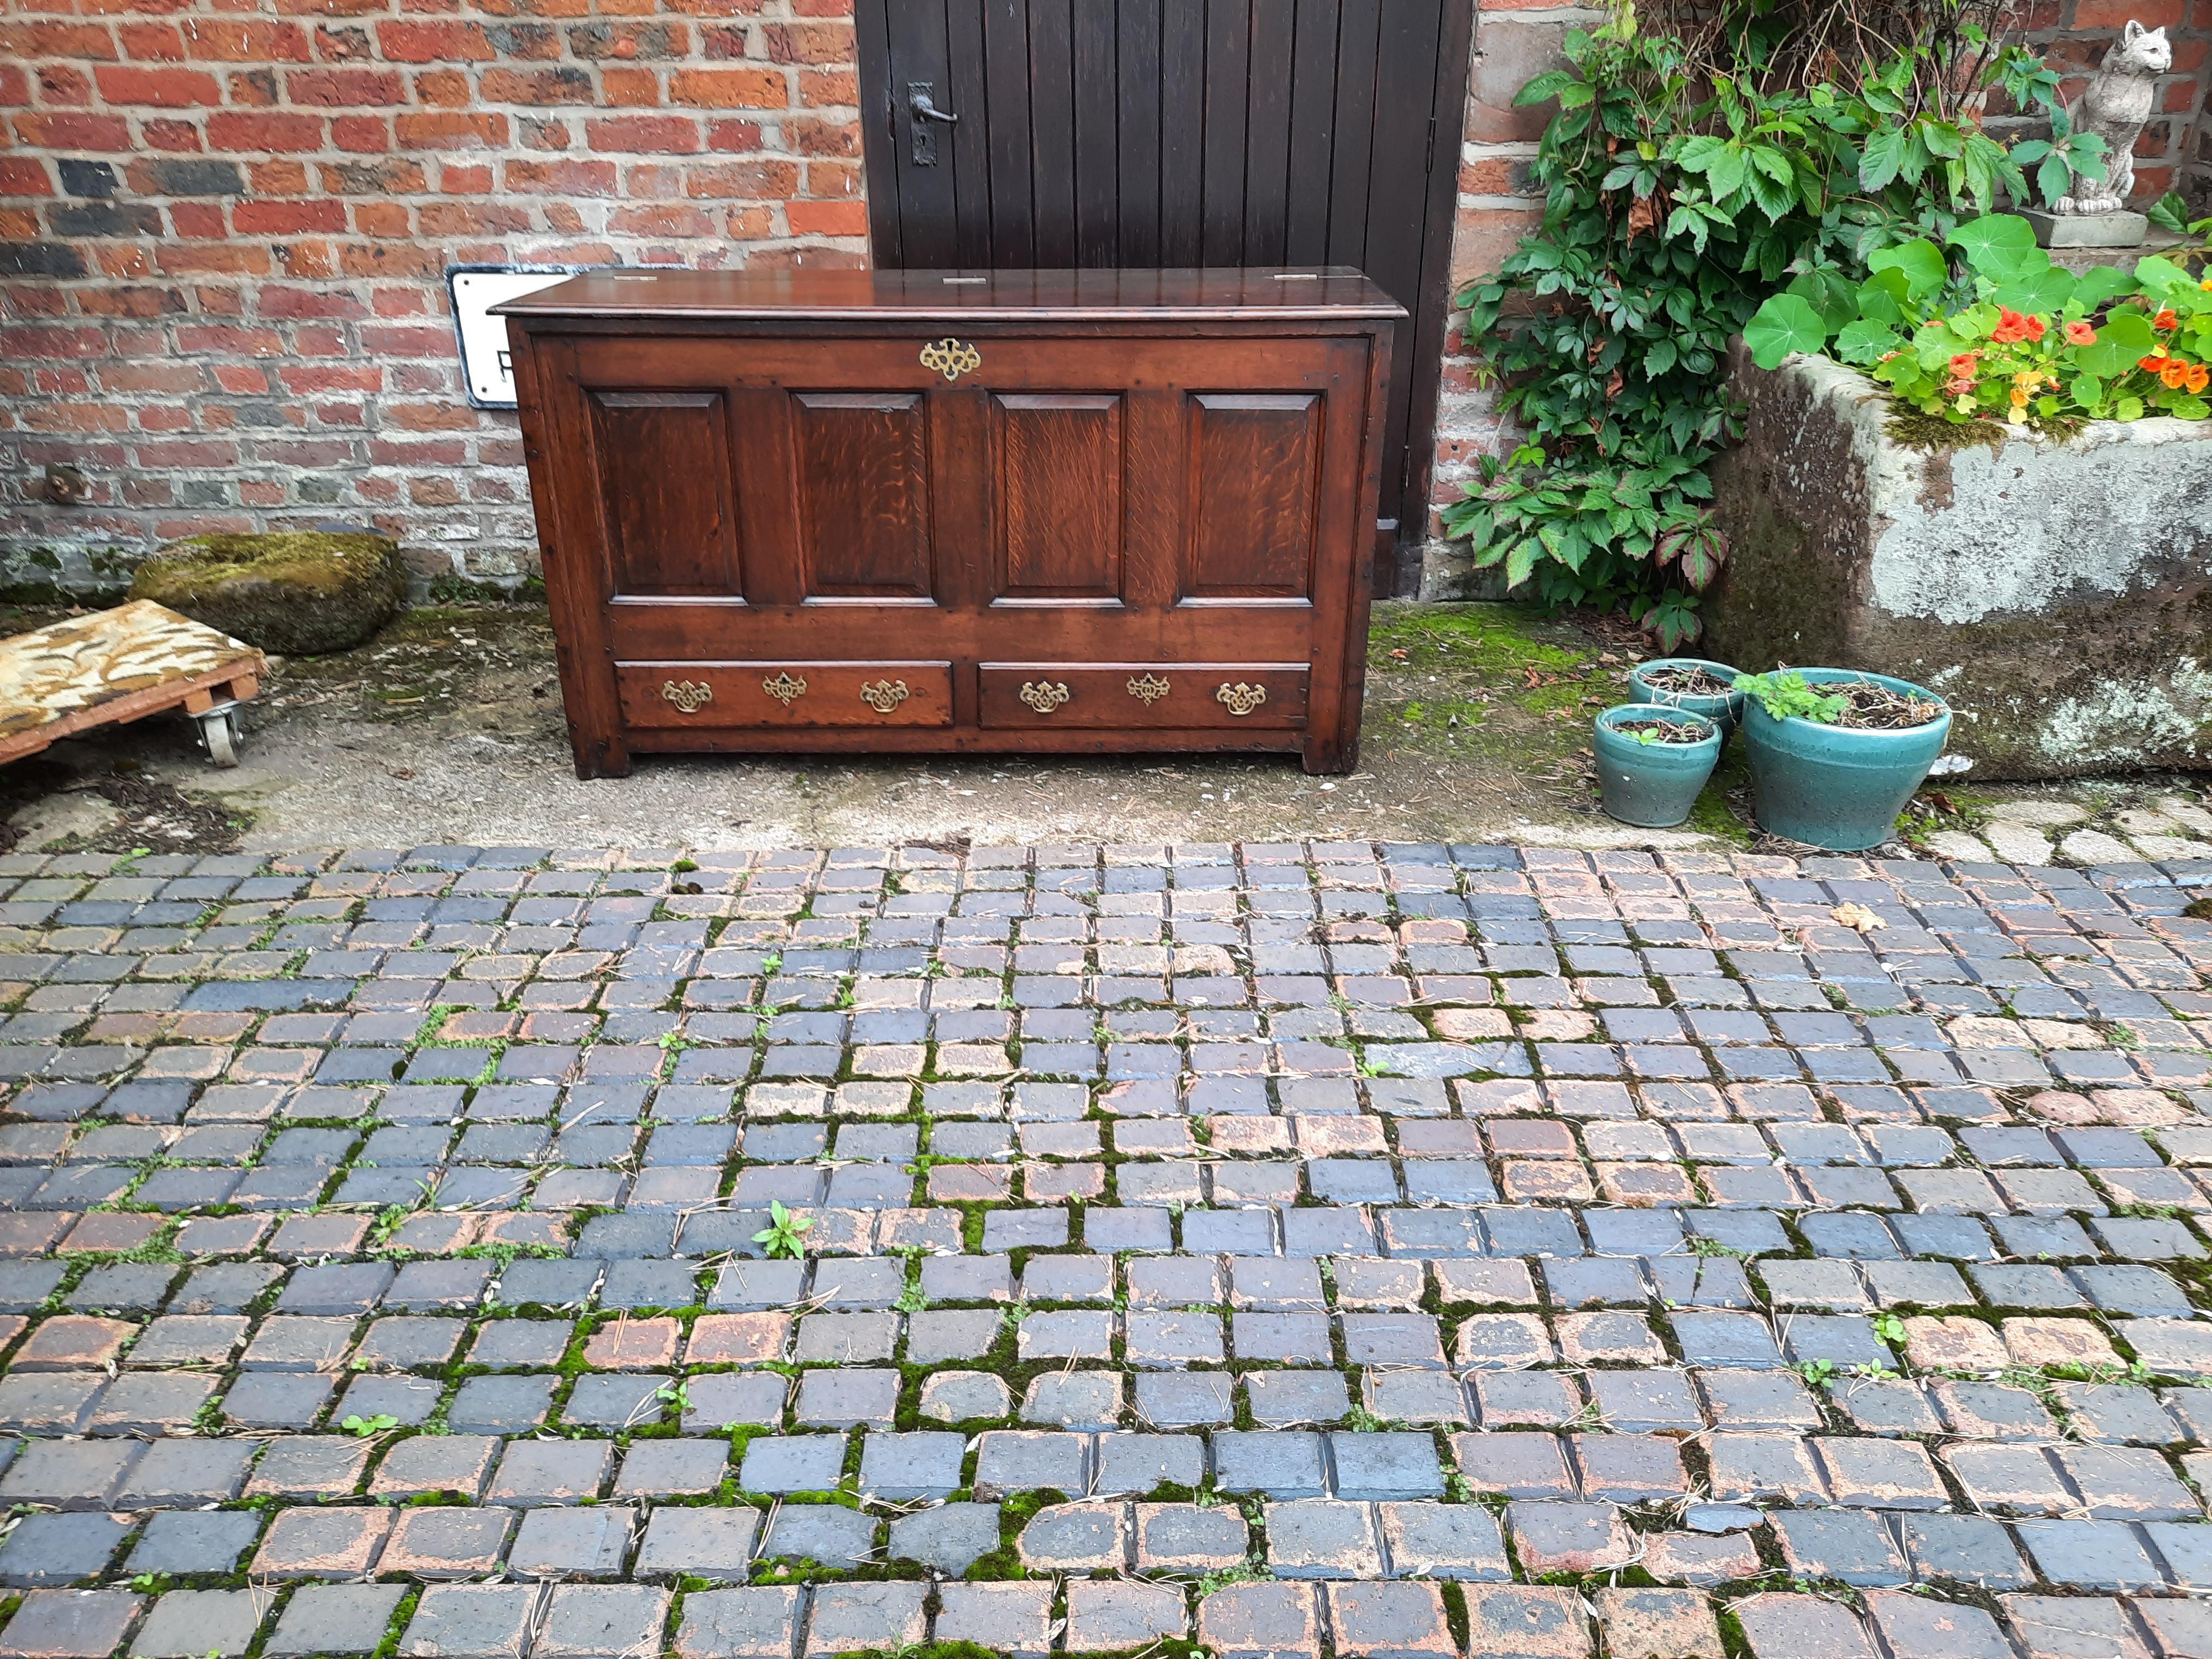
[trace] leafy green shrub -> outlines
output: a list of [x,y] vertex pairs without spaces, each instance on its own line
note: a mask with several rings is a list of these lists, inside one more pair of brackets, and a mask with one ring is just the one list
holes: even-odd
[[1770,369],[1792,351],[1826,352],[1893,387],[1900,406],[1954,423],[1993,419],[2064,432],[2086,419],[2134,420],[2153,412],[2195,420],[2212,415],[2204,394],[2212,371],[2212,276],[2201,277],[2163,256],[2140,258],[2131,275],[2105,265],[2076,274],[2052,264],[2023,218],[1992,214],[1959,226],[1948,240],[1965,257],[1966,276],[1954,281],[1942,251],[1922,238],[1879,252],[1869,261],[1872,275],[1855,287],[1825,271],[1807,273],[1762,304],[1744,331],[1754,362]]
[[1843,714],[1849,702],[1844,696],[1817,691],[1797,670],[1783,670],[1767,673],[1739,676],[1735,688],[1759,700],[1767,714],[1777,720],[1796,717],[1820,724],[1832,724]]
[[[1987,210],[1998,187],[2024,198],[2031,164],[2043,189],[2102,173],[2100,140],[2068,132],[2055,75],[2021,47],[1996,47],[1971,0],[1905,0],[1847,9],[1803,0],[1727,0],[1705,7],[1658,10],[1677,29],[1643,32],[1625,3],[1602,27],[1565,34],[1566,66],[1530,81],[1516,102],[1559,101],[1532,169],[1547,198],[1544,222],[1489,278],[1463,289],[1468,342],[1504,415],[1527,434],[1505,457],[1484,456],[1480,476],[1443,514],[1447,533],[1469,541],[1478,568],[1502,567],[1508,586],[1553,604],[1625,606],[1670,651],[1696,636],[1698,597],[1723,568],[1728,544],[1710,519],[1707,464],[1741,428],[1724,386],[1726,343],[1795,273],[1856,289],[1876,252],[1924,234],[1947,238],[1960,217]],[[1978,125],[1982,100],[1999,91],[2014,106],[2050,111],[2057,137],[2006,149]]]

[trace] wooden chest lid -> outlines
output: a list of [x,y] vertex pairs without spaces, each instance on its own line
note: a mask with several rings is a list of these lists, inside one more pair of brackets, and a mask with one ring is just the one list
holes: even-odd
[[1355,267],[951,270],[771,270],[703,271],[682,269],[613,268],[586,273],[492,307],[494,314],[523,319],[613,318],[770,320],[802,316],[814,319],[994,320],[1109,322],[1114,319],[1393,320],[1407,317],[1405,309]]

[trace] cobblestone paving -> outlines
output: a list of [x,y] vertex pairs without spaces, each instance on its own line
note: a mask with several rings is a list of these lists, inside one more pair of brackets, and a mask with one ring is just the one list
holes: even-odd
[[[2182,914],[2212,863],[2051,867],[1346,843],[737,854],[432,847],[307,857],[0,859],[0,1481],[1,1651],[19,1656],[656,1656],[764,1659],[970,1643],[1007,1654],[1120,1652],[1651,1659],[2212,1659],[2212,1386],[2209,924]],[[809,1220],[803,1261],[763,1255],[773,1203]]]

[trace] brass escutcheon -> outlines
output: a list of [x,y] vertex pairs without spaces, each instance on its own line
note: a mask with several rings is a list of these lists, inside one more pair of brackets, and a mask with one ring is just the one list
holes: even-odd
[[909,693],[908,686],[902,679],[895,681],[886,679],[872,684],[864,684],[859,691],[862,701],[881,714],[887,714],[908,698]]
[[1169,681],[1147,672],[1140,678],[1131,678],[1126,684],[1126,690],[1129,695],[1137,698],[1147,707],[1169,694],[1170,688]]
[[1024,682],[1019,693],[1019,700],[1040,714],[1048,714],[1069,701],[1070,694],[1066,684],[1041,681],[1034,683]]
[[1233,715],[1242,717],[1249,714],[1267,701],[1267,690],[1263,684],[1249,684],[1240,683],[1224,683],[1217,690],[1216,700],[1226,707]]
[[665,683],[659,694],[682,713],[689,714],[714,700],[712,688],[709,683],[672,680]]
[[981,362],[980,353],[975,346],[951,337],[925,344],[921,349],[919,360],[923,368],[941,373],[946,382],[956,381],[963,374],[980,368]]
[[805,694],[808,688],[804,678],[795,678],[787,671],[781,671],[777,676],[763,681],[763,690],[787,708],[796,698]]

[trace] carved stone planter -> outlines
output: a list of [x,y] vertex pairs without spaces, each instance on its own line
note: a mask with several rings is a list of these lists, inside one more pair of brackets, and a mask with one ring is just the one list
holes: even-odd
[[1973,758],[1975,778],[2027,779],[2154,768],[2212,769],[2212,422],[2096,422],[2064,444],[2027,435],[1934,454],[1899,446],[1885,435],[1886,389],[1828,360],[1797,355],[1769,373],[1753,367],[1738,345],[1732,384],[1750,410],[1747,438],[1716,466],[1716,513],[1733,542],[1726,572],[1707,606],[1709,633],[1698,649],[1752,672],[1788,665],[1838,665],[1896,675],[1936,691],[1955,711],[1948,747]]

